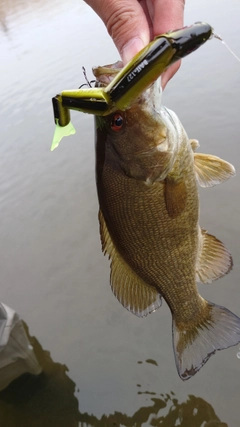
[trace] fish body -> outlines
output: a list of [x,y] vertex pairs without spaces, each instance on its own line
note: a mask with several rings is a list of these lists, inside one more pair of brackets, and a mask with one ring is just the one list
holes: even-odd
[[[224,307],[217,306],[200,297],[197,287],[197,281],[208,283],[228,273],[232,267],[231,255],[221,242],[201,228],[199,224],[199,207],[198,184],[207,187],[223,182],[235,173],[233,166],[215,156],[196,153],[197,141],[189,139],[180,121],[174,112],[161,106],[161,88],[158,80],[124,111],[117,111],[105,117],[96,117],[96,130],[97,186],[100,209],[99,216],[101,237],[103,250],[111,260],[111,286],[114,293],[123,306],[138,316],[144,316],[160,307],[162,296],[167,303],[173,316],[173,345],[177,369],[181,378],[185,380],[193,376],[216,351],[240,343],[240,319]],[[98,73],[98,80],[105,82],[106,75],[101,76],[101,69]]]

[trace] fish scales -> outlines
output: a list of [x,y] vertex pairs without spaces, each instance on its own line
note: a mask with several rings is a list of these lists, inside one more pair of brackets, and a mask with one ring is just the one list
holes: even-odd
[[108,255],[111,263],[110,283],[114,294],[123,306],[139,317],[145,316],[159,308],[164,297],[172,313],[172,342],[177,370],[182,381],[194,376],[215,352],[240,343],[240,319],[224,307],[218,306],[202,298],[198,292],[196,282],[209,283],[227,274],[231,269],[233,264],[231,255],[222,242],[202,228],[198,224],[199,208],[197,184],[203,187],[210,187],[223,182],[235,174],[234,166],[214,155],[196,153],[199,145],[197,140],[190,140],[176,114],[161,105],[161,91],[158,77],[173,63],[194,51],[215,34],[210,24],[198,22],[191,26],[158,36],[145,47],[121,70],[122,63],[93,68],[97,87],[60,92],[53,99],[53,105],[56,128],[51,149],[56,148],[62,138],[75,132],[70,120],[69,110],[73,109],[96,115],[97,186],[100,208],[99,212],[100,232],[103,252]]
[[[165,206],[164,183],[156,182],[149,186],[141,180],[136,181],[130,178],[117,168],[115,163],[107,158],[112,156],[105,155],[105,161],[104,170],[98,178],[98,186],[100,205],[112,239],[119,252],[134,270],[138,274],[150,285],[156,287],[169,304],[170,308],[176,312],[186,299],[186,291],[191,297],[191,302],[195,300],[197,294],[195,269],[198,243],[198,195],[195,178],[186,180],[188,195],[186,208],[182,216],[171,220]],[[180,164],[184,172],[183,179],[190,174],[194,175],[193,166],[193,151],[187,150],[184,163],[176,161],[178,169]],[[197,312],[194,303],[192,307],[188,307],[184,314],[187,319],[187,311],[190,317]],[[192,282],[193,286],[186,289],[186,283]],[[172,175],[177,172],[173,168]]]
[[[209,302],[202,298],[198,291],[197,282],[209,283],[228,273],[232,267],[232,258],[229,252],[219,240],[200,227],[199,222],[199,207],[198,184],[206,188],[222,182],[236,174],[233,166],[218,157],[195,152],[199,145],[196,140],[190,140],[175,113],[161,106],[161,96],[158,80],[124,111],[117,111],[108,116],[96,118],[96,158],[97,186],[100,209],[99,215],[101,240],[104,253],[107,253],[111,261],[111,274],[110,279],[113,292],[123,306],[138,316],[145,316],[161,306],[161,296],[166,301],[171,311],[173,319],[172,327],[174,355],[179,376],[184,380],[191,378],[216,351],[238,344],[240,340],[240,319],[227,309]],[[101,84],[101,69],[96,74]]]

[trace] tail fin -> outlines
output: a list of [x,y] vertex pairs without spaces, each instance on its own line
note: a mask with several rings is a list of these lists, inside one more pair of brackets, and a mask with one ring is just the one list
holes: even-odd
[[230,311],[224,307],[218,306],[214,304],[207,302],[208,313],[204,320],[197,325],[189,329],[189,324],[184,328],[182,324],[180,328],[173,319],[173,345],[176,364],[179,376],[183,380],[189,379],[198,372],[201,368],[217,350],[222,350],[240,343],[240,319]]

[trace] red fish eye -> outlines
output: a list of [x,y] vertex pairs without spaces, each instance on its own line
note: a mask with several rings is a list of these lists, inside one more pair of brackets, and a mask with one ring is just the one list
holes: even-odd
[[117,132],[120,131],[123,125],[123,117],[118,113],[116,113],[113,117],[111,124],[111,129]]

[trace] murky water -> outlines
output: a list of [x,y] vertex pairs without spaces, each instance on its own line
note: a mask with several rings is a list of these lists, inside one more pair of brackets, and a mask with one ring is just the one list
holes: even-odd
[[[17,380],[0,393],[0,425],[7,427],[64,426],[181,426],[185,427],[238,426],[240,415],[240,361],[237,357],[238,347],[223,351],[214,356],[193,379],[185,383],[179,379],[175,367],[171,338],[171,316],[165,303],[157,313],[143,319],[138,319],[121,307],[109,288],[109,263],[102,255],[99,237],[97,216],[98,206],[95,185],[95,171],[93,121],[91,116],[76,113],[71,116],[78,133],[62,142],[57,150],[51,153],[50,148],[54,127],[51,103],[52,96],[62,90],[78,87],[84,80],[81,68],[84,64],[91,79],[91,66],[114,62],[119,56],[101,21],[84,2],[75,0],[27,1],[2,0],[0,4],[0,56],[1,60],[0,99],[0,264],[1,300],[17,311],[28,325],[33,345],[44,371],[38,378],[27,375]],[[220,186],[201,191],[201,224],[225,243],[232,253],[235,266],[231,274],[211,285],[202,285],[199,290],[205,298],[227,307],[240,316],[240,279],[239,220],[240,216],[239,187],[240,157],[239,153],[240,65],[219,41],[213,39],[198,51],[184,60],[181,70],[168,86],[164,95],[164,103],[179,115],[190,137],[199,139],[202,151],[217,155],[234,164],[238,173],[237,177]],[[239,30],[240,0],[193,0],[186,5],[186,25],[200,20],[209,22],[239,57],[240,54]]]

